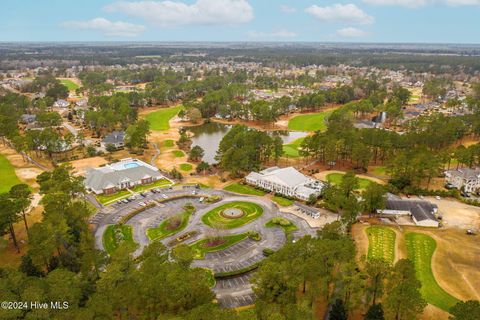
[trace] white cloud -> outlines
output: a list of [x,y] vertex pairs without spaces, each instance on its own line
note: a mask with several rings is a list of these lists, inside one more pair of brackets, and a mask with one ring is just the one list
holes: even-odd
[[96,18],[91,20],[85,21],[67,21],[62,23],[61,26],[68,28],[84,30],[92,30],[99,31],[108,36],[129,37],[133,37],[138,35],[146,30],[144,26],[121,21],[116,21],[114,22],[104,18]]
[[432,4],[446,4],[452,6],[471,6],[480,5],[480,0],[363,0],[364,3],[381,6],[398,6],[410,8],[416,8],[426,6]]
[[294,13],[298,10],[296,8],[286,5],[282,5],[284,4],[280,5],[280,10],[285,13]]
[[368,35],[368,33],[362,30],[352,27],[345,27],[347,28],[343,28],[336,31],[336,34],[341,37],[348,38],[356,38],[363,37]]
[[296,33],[286,30],[276,30],[278,31],[268,32],[262,32],[252,31],[248,33],[247,34],[248,37],[256,39],[272,40],[273,39],[283,39],[294,38],[298,35]]
[[305,9],[305,11],[321,21],[330,22],[344,22],[360,24],[371,24],[374,22],[374,18],[363,11],[354,4],[335,4],[331,6],[322,7],[315,5],[313,5]]
[[446,0],[446,2],[448,5],[457,6],[475,6],[475,5],[479,6],[480,4],[480,0]]
[[131,2],[123,1],[112,4],[105,7],[107,11],[115,11],[122,12],[128,15],[142,18],[153,24],[163,27],[168,27],[186,25],[234,25],[248,22],[253,19],[253,9],[247,0],[198,0],[191,4],[175,1],[137,1]]

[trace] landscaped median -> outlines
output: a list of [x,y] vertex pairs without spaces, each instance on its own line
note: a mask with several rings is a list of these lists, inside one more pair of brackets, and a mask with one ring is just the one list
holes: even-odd
[[283,229],[286,237],[287,241],[291,242],[293,239],[292,233],[298,229],[296,225],[291,221],[285,218],[281,217],[275,217],[268,221],[265,225],[268,228],[278,227]]
[[425,234],[412,232],[405,235],[408,258],[415,263],[416,274],[422,285],[421,292],[424,299],[429,303],[443,310],[448,312],[459,300],[452,296],[439,286],[434,276],[431,265],[433,254],[436,248],[436,241],[431,237]]
[[381,226],[371,226],[366,229],[367,236],[369,241],[368,254],[368,259],[382,259],[389,263],[393,264],[395,256],[395,240],[396,236],[395,232],[391,229],[387,227]]
[[133,247],[135,244],[133,237],[132,227],[128,225],[109,225],[105,230],[103,236],[103,245],[105,250],[108,254],[112,254],[122,243],[126,243],[131,244]]
[[132,194],[127,190],[121,190],[111,195],[106,195],[102,194],[98,195],[95,196],[98,202],[105,206],[106,205],[110,204],[119,200],[126,198]]
[[240,233],[242,234],[227,235],[225,236],[211,237],[199,240],[189,245],[193,249],[194,253],[194,259],[204,259],[206,253],[224,250],[245,239],[249,236],[249,233]]
[[186,211],[182,213],[169,218],[165,220],[161,223],[155,228],[148,228],[146,233],[150,241],[157,241],[179,232],[183,230],[187,225],[190,217],[193,211]]
[[[233,202],[227,203],[213,209],[203,215],[202,222],[208,226],[218,229],[231,229],[236,228],[251,222],[259,217],[263,214],[263,208],[257,204],[251,202],[241,201],[237,201]],[[238,215],[229,216],[230,212],[238,212]]]

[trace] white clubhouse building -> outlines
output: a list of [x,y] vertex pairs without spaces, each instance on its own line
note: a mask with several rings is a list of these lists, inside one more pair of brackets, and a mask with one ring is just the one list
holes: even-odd
[[324,186],[324,183],[306,176],[292,167],[282,168],[276,167],[272,167],[259,172],[252,172],[246,176],[246,181],[248,184],[280,194],[284,196],[296,198],[307,201],[312,196],[318,196]]

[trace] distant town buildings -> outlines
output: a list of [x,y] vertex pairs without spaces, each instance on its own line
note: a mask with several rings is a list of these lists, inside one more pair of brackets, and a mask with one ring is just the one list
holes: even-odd
[[289,197],[297,198],[306,201],[312,196],[318,196],[324,186],[324,183],[306,176],[292,167],[282,168],[276,167],[272,167],[259,172],[251,172],[246,178],[246,183]]

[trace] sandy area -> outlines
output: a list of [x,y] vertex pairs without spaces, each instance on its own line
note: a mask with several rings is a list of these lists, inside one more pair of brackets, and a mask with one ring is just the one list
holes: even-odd
[[425,197],[425,199],[433,203],[437,204],[439,212],[443,217],[442,222],[446,228],[450,228],[473,229],[480,231],[480,207],[477,207],[465,204],[454,199],[443,199],[438,200],[433,197]]
[[108,163],[108,162],[105,158],[97,156],[98,157],[84,158],[86,159],[75,160],[68,163],[73,167],[75,172],[79,175],[84,175],[85,173],[86,168],[92,167],[94,168]]
[[39,174],[43,172],[43,171],[31,163],[25,162],[21,155],[18,154],[14,149],[1,145],[0,148],[0,153],[6,157],[10,163],[14,166],[17,177],[24,182],[28,184],[34,188],[38,188],[38,184],[36,182],[36,178]]

